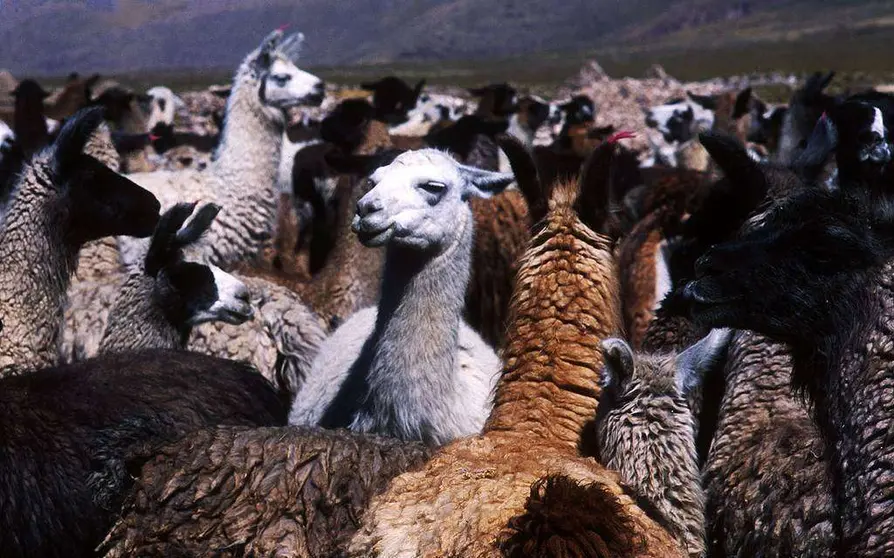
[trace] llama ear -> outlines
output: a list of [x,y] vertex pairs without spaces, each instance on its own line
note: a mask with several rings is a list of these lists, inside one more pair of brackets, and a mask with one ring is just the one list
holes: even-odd
[[603,371],[603,387],[631,377],[633,373],[634,365],[634,355],[631,347],[626,341],[620,338],[606,338],[601,344],[603,351],[604,368]]
[[748,113],[752,98],[752,87],[748,87],[743,90],[737,95],[732,116],[733,119],[738,119]]
[[426,79],[421,79],[416,85],[413,92],[413,98],[415,102],[419,97],[426,83]]
[[92,135],[103,122],[104,112],[103,107],[92,107],[78,112],[67,121],[61,130],[54,144],[52,159],[52,167],[55,174],[59,177],[64,177],[74,170],[87,143]]
[[170,261],[173,254],[176,250],[178,232],[194,210],[197,203],[180,203],[176,204],[161,215],[152,237],[144,262],[144,271],[146,275],[153,277],[157,275],[158,271]]
[[176,234],[176,239],[179,246],[186,246],[198,240],[208,229],[222,208],[215,203],[207,203],[197,210],[195,214]]
[[258,54],[255,59],[254,63],[261,68],[268,68],[272,60],[272,54],[282,39],[283,35],[283,31],[280,29],[276,29],[265,37],[261,43],[259,49]]
[[759,164],[751,158],[740,142],[734,138],[726,135],[709,132],[699,133],[699,140],[708,153],[730,182],[740,185],[750,185],[760,181],[765,181],[765,176]]
[[288,59],[294,62],[300,58],[300,55],[303,48],[305,38],[304,34],[300,32],[297,32],[290,35],[280,42],[276,47],[277,52]]
[[536,163],[531,153],[521,141],[508,134],[502,134],[497,137],[498,146],[503,150],[507,157],[519,188],[528,205],[530,215],[534,223],[540,222],[545,216],[547,212],[546,194],[543,188]]
[[676,386],[680,395],[687,396],[694,389],[701,385],[706,373],[718,365],[725,356],[732,334],[732,330],[727,328],[714,329],[706,336],[680,353],[675,359],[676,371],[675,376]]
[[805,178],[812,180],[816,178],[827,160],[837,147],[838,139],[837,127],[825,112],[817,122],[805,148],[793,163],[793,166],[801,171]]
[[501,192],[515,180],[513,173],[502,173],[480,169],[465,165],[458,165],[459,175],[464,179],[464,189],[461,196],[465,200],[471,197],[478,197],[487,198],[493,195]]
[[704,108],[708,110],[716,110],[717,106],[717,98],[713,96],[707,95],[700,95],[689,92],[687,94],[691,100]]
[[67,194],[72,217],[72,239],[76,244],[112,235],[147,237],[152,233],[159,219],[160,204],[153,194],[139,186],[127,178],[110,169],[91,156],[79,154],[72,164],[74,169],[67,177]]

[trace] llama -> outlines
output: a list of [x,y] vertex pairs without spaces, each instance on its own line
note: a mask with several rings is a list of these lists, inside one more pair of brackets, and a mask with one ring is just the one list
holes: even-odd
[[816,72],[806,80],[803,86],[793,93],[788,105],[788,109],[783,118],[778,150],[775,155],[775,161],[784,165],[792,164],[798,157],[811,134],[816,123],[824,112],[833,107],[837,102],[836,98],[825,93],[824,90],[834,77],[835,72],[822,73]]
[[887,130],[881,109],[861,101],[845,101],[826,112],[819,120],[804,149],[795,162],[806,180],[812,182],[818,180],[830,155],[835,152],[835,182],[846,187],[884,188],[884,175],[892,154],[887,141]]
[[26,159],[30,157],[50,142],[50,137],[44,111],[44,101],[49,95],[35,80],[27,79],[19,83],[13,93],[15,100],[15,114],[13,125],[17,141]]
[[196,430],[222,424],[247,427],[271,426],[285,423],[287,408],[266,380],[248,367],[235,362],[184,352],[158,350],[110,354],[73,365],[37,370],[23,376],[0,378],[0,495],[6,512],[0,520],[0,544],[6,557],[40,556],[55,557],[91,555],[116,518],[133,479],[126,466],[127,460],[138,458],[159,444],[176,440]]
[[[544,224],[531,242],[520,266],[513,295],[503,373],[496,389],[495,406],[481,435],[454,441],[441,449],[420,469],[396,477],[382,495],[375,497],[351,545],[350,556],[547,556],[574,547],[577,540],[594,549],[634,548],[642,556],[683,556],[682,550],[667,532],[646,515],[620,487],[617,476],[600,466],[591,456],[594,449],[585,439],[600,397],[598,372],[603,362],[599,342],[620,330],[617,281],[610,237],[597,233],[610,218],[606,186],[589,182],[606,174],[587,165],[579,182],[559,184],[544,193],[550,204]],[[588,491],[574,503],[562,499],[560,506],[544,507],[536,497],[538,479],[551,474],[565,475],[573,484]],[[569,524],[552,522],[552,517],[580,517],[580,510],[595,512]],[[590,160],[603,164],[609,145]],[[590,226],[582,224],[575,207],[582,212]],[[592,192],[592,196],[579,197],[580,192]]]
[[394,76],[388,76],[377,81],[360,84],[363,89],[373,92],[372,104],[375,109],[375,118],[392,126],[396,126],[406,122],[409,118],[409,114],[416,106],[420,95],[425,85],[425,79],[421,80],[412,88],[402,80]]
[[[225,267],[257,255],[275,223],[276,202],[275,179],[285,123],[284,110],[298,104],[319,104],[323,97],[323,84],[318,78],[298,69],[293,61],[299,50],[303,36],[299,34],[283,39],[282,31],[275,31],[265,38],[260,47],[248,55],[236,72],[233,89],[228,100],[226,121],[214,160],[205,172],[135,174],[131,178],[158,196],[164,209],[183,199],[198,198],[216,203],[224,209],[197,246],[203,262]],[[145,242],[135,243],[121,239],[122,258],[127,266],[139,262],[145,250]]]
[[645,119],[646,125],[651,128],[656,129],[667,143],[684,143],[695,138],[699,132],[712,129],[714,122],[714,112],[693,100],[673,99],[662,105],[651,107],[647,112]]
[[441,94],[426,93],[422,92],[419,97],[415,108],[409,112],[407,121],[399,125],[389,128],[389,135],[401,137],[423,137],[436,127],[442,127],[456,121],[469,112],[468,101],[462,98]]
[[490,409],[492,392],[499,368],[499,358],[460,318],[469,277],[474,223],[467,199],[494,195],[512,182],[513,176],[463,166],[442,152],[432,149],[404,153],[369,177],[375,186],[359,200],[352,227],[362,243],[370,247],[387,246],[380,305],[357,312],[324,342],[289,416],[291,424],[318,424],[328,427],[346,426],[356,431],[388,434],[401,439],[418,439],[435,446],[479,431]]
[[149,236],[158,219],[159,203],[151,194],[83,152],[87,142],[103,121],[101,110],[93,109],[80,112],[67,122],[52,146],[42,151],[27,164],[13,189],[0,231],[0,284],[4,285],[0,299],[0,320],[4,325],[4,333],[0,338],[0,376],[56,364],[59,356],[58,340],[67,290],[82,245],[94,239],[114,234]]
[[150,109],[146,125],[146,131],[153,131],[158,124],[173,126],[175,118],[176,111],[185,108],[185,104],[181,98],[173,93],[170,88],[163,86],[155,86],[146,91],[146,95],[150,98]]
[[833,498],[834,547],[840,555],[881,556],[894,550],[890,535],[894,521],[891,487],[886,481],[892,457],[889,446],[877,443],[891,430],[891,400],[886,386],[891,382],[890,350],[891,262],[894,257],[890,200],[862,189],[842,186],[839,190],[805,189],[770,209],[739,238],[712,248],[697,264],[695,280],[687,284],[681,293],[693,317],[705,326],[747,328],[788,344],[792,351],[794,383],[809,394],[814,404],[814,415],[826,443]]
[[216,267],[184,261],[183,250],[197,240],[210,225],[220,209],[213,204],[206,204],[196,211],[193,219],[186,223],[195,209],[195,203],[176,205],[162,215],[153,235],[142,272],[131,274],[125,282],[110,313],[107,327],[99,347],[99,353],[152,348],[184,348],[193,327],[204,322],[219,320],[229,324],[240,325],[253,316],[247,287],[240,281]]
[[689,393],[701,384],[705,374],[725,352],[731,332],[727,330],[716,330],[680,354],[636,354],[624,340],[616,338],[606,339],[602,344],[605,355],[602,396],[596,421],[600,459],[607,468],[619,471],[623,483],[633,489],[662,520],[662,525],[672,533],[692,558],[705,556],[705,530],[704,499],[695,444],[695,420],[688,404]]
[[474,114],[484,117],[494,117],[508,119],[518,108],[518,94],[515,88],[506,83],[497,83],[478,88],[471,88],[467,91],[473,96],[479,98],[478,104],[475,110]]
[[59,90],[47,96],[44,103],[46,117],[57,121],[62,121],[70,117],[78,111],[88,105],[92,95],[92,89],[101,77],[96,73],[87,78],[82,78],[77,72],[73,72],[68,78],[64,86]]
[[429,133],[424,139],[425,144],[431,147],[448,151],[461,162],[468,165],[487,170],[498,171],[500,164],[500,151],[496,142],[496,136],[505,132],[508,126],[508,121],[483,117],[478,114],[464,116],[448,126]]

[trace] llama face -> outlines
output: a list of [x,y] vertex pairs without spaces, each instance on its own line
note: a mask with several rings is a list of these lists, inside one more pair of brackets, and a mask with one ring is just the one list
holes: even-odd
[[445,153],[432,149],[402,153],[390,164],[375,171],[370,177],[373,187],[358,203],[352,227],[362,243],[368,246],[391,244],[418,250],[431,250],[440,251],[449,247],[472,215],[466,201],[472,196],[486,197],[505,188],[513,179],[513,175],[486,171],[461,165]]
[[186,302],[187,323],[192,326],[211,321],[221,321],[229,324],[238,325],[250,320],[253,316],[249,290],[242,282],[215,266],[183,262],[164,271],[170,282],[180,294],[180,299]]
[[891,158],[891,153],[886,138],[887,133],[882,114],[880,108],[865,105],[862,111],[862,122],[857,120],[856,140],[858,147],[858,160],[863,161],[869,161],[880,164],[886,164]]
[[567,125],[575,125],[593,122],[596,114],[594,102],[591,99],[583,95],[577,95],[559,106],[560,112],[560,119],[563,115]]
[[884,215],[886,208],[873,208],[868,200],[859,200],[845,193],[808,191],[768,212],[754,228],[743,233],[739,239],[714,246],[697,261],[695,268],[696,279],[685,286],[682,293],[693,318],[705,325],[753,330],[786,342],[798,342],[803,335],[830,334],[836,330],[837,311],[855,313],[858,308],[836,309],[835,304],[854,299],[861,286],[861,280],[889,258],[890,216]]
[[149,115],[146,130],[153,130],[157,124],[174,125],[175,113],[177,109],[184,106],[184,102],[168,88],[163,86],[157,86],[147,90],[147,95],[149,99]]
[[708,129],[713,125],[714,117],[713,112],[702,107],[696,103],[683,100],[653,107],[647,113],[645,121],[648,126],[658,130],[667,142],[684,142],[694,137],[696,126]]
[[307,72],[301,70],[290,61],[277,56],[272,62],[263,77],[260,94],[262,101],[266,105],[282,109],[300,105],[310,105],[317,106],[321,104],[325,96],[324,83],[317,77]]

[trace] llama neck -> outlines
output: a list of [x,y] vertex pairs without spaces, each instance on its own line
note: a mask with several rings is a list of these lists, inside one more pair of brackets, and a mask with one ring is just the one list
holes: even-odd
[[109,314],[107,326],[100,344],[99,353],[111,353],[153,348],[179,349],[184,347],[188,332],[179,330],[167,319],[154,294],[155,279],[147,276],[142,271],[131,274],[122,287]]
[[76,265],[78,250],[63,235],[64,225],[59,223],[52,204],[57,203],[53,193],[34,185],[37,181],[33,169],[26,172],[20,182],[22,186],[12,197],[0,234],[0,321],[3,327],[0,336],[0,376],[55,365],[59,356],[58,337],[60,332],[67,289]]
[[695,445],[695,422],[684,398],[654,395],[650,387],[637,383],[620,401],[624,402],[600,421],[600,462],[609,469],[618,471],[622,482],[651,504],[656,513],[654,518],[674,536],[692,557],[704,556],[705,547],[704,496]]
[[206,236],[200,242],[203,251],[208,253],[203,261],[224,267],[257,255],[272,235],[276,220],[276,176],[281,152],[284,118],[277,109],[263,107],[258,96],[258,80],[246,69],[241,69],[234,80],[234,87],[228,102],[225,123],[215,158],[207,172],[217,177],[216,184],[218,198],[223,209]]
[[503,353],[504,371],[497,387],[494,408],[485,427],[486,432],[510,432],[525,436],[530,443],[566,444],[570,451],[596,452],[594,447],[582,448],[582,436],[592,422],[601,392],[599,381],[603,360],[599,342],[621,330],[617,273],[609,239],[592,232],[578,223],[567,225],[549,224],[533,239],[517,275],[507,330],[507,342]]
[[424,417],[439,416],[438,405],[444,405],[443,415],[447,415],[454,398],[457,370],[458,339],[465,292],[469,278],[473,230],[471,210],[466,210],[458,239],[442,253],[432,258],[424,253],[391,247],[387,248],[383,282],[384,288],[380,300],[375,328],[367,344],[371,348],[370,363],[366,372],[369,395],[365,407],[375,409],[404,439],[426,439],[434,425],[424,423]]
[[[878,279],[869,287],[874,298],[864,302],[873,308],[863,323],[857,324],[851,334],[840,334],[826,347],[815,350],[828,358],[814,358],[813,370],[807,371],[825,379],[816,406],[816,415],[827,442],[840,522],[837,526],[844,550],[843,556],[888,556],[893,549],[889,533],[894,532],[894,483],[890,482],[894,460],[894,445],[886,442],[890,437],[894,412],[894,363],[891,332],[894,321],[894,263],[889,263],[880,271]],[[803,366],[796,349],[796,368]]]

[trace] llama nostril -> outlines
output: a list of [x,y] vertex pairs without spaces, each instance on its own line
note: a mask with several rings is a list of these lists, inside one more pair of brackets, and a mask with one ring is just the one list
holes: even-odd
[[698,278],[702,277],[711,271],[712,267],[711,260],[707,254],[702,256],[697,259],[694,266],[695,276]]
[[358,216],[365,217],[382,209],[382,205],[381,202],[374,200],[362,200],[358,203],[356,212]]

